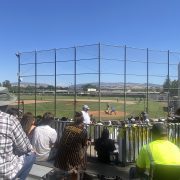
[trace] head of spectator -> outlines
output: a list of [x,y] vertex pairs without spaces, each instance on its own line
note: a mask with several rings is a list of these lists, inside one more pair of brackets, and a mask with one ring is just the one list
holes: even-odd
[[42,115],[37,115],[35,121],[35,126],[41,125],[40,124],[42,120]]
[[178,123],[180,122],[180,108],[177,108],[176,112],[175,110],[175,115],[173,121],[171,122]]
[[109,137],[109,130],[107,129],[103,129],[101,136],[102,139],[108,139]]
[[8,89],[5,87],[0,87],[0,110],[4,112],[7,112],[8,106],[14,103],[15,103],[15,102],[17,99],[17,97],[9,93]]
[[176,112],[175,110],[175,115],[180,116],[180,108],[177,108]]
[[152,130],[152,138],[153,140],[157,140],[166,139],[167,137],[167,128],[165,124],[161,122],[156,122],[158,123],[153,124],[152,128],[151,132]]
[[42,120],[40,124],[41,125],[47,125],[51,126],[54,121],[54,116],[51,112],[47,112],[43,114]]
[[79,125],[82,124],[84,119],[83,120],[83,116],[82,112],[75,112],[74,120],[75,124]]
[[8,114],[12,115],[17,117],[19,113],[18,108],[10,107],[12,108],[8,108],[7,111]]
[[29,134],[32,128],[33,126],[34,128],[35,119],[32,113],[30,112],[28,112],[24,114],[20,122],[23,129],[27,136]]
[[86,112],[90,109],[88,105],[83,105],[82,108],[82,110]]
[[68,118],[67,117],[63,117],[59,120],[64,121],[68,121]]

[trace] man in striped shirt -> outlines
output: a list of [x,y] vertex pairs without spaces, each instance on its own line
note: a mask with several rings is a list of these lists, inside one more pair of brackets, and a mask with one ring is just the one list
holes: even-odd
[[[76,112],[75,115],[74,119],[74,123],[67,125],[65,128],[59,144],[58,143],[58,148],[56,156],[54,166],[55,164],[55,167],[66,171],[74,171],[84,169],[86,168],[86,159],[87,139],[87,132],[85,128],[84,129],[83,119],[84,121],[82,112]],[[70,177],[71,180],[78,179],[78,175],[74,172],[73,172],[71,178]]]
[[12,95],[8,92],[7,88],[1,87],[0,88],[0,179],[14,179],[18,178],[22,180],[25,180],[29,173],[35,160],[35,153],[34,153],[31,145],[26,135],[21,126],[19,121],[15,116],[5,113],[7,109],[8,105],[12,104],[16,99],[16,97]]

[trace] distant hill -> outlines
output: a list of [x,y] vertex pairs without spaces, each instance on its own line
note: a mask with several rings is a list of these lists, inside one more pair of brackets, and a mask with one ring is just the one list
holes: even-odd
[[[20,85],[21,87],[34,86],[35,86],[35,83],[27,82],[21,82]],[[39,86],[45,87],[45,88],[49,86],[49,84],[41,83],[37,83],[37,87],[41,87]],[[12,86],[18,86],[18,84],[16,81],[15,83],[11,83]]]
[[[124,88],[124,84],[123,82],[111,83],[101,82],[101,88]],[[145,83],[126,83],[126,87],[128,88],[135,89],[139,89],[146,88],[147,86],[147,84]],[[148,86],[152,88],[162,88],[162,85],[150,83],[149,84]],[[93,85],[97,87],[99,86],[99,83],[91,82],[93,83],[85,83],[88,84],[89,84]],[[77,88],[81,88],[84,85],[86,84],[81,84],[77,84],[76,86]],[[75,86],[73,85],[71,85],[71,89],[72,88]]]
[[[124,88],[124,84],[123,82],[111,83],[101,82],[101,88],[112,88],[116,89],[120,88]],[[135,89],[139,89],[146,88],[147,84],[145,83],[126,83],[126,87],[128,88]],[[36,85],[33,83],[27,82],[23,82],[19,85],[21,85],[21,87],[34,86]],[[162,85],[149,83],[149,87],[154,88],[162,88]],[[52,85],[48,84],[42,83],[37,83],[37,87],[43,87],[47,88],[47,87]],[[85,83],[87,84],[91,84],[97,87],[99,86],[99,83],[93,82],[89,83]],[[83,88],[81,87],[85,85],[83,82],[82,84],[78,84],[76,85],[77,89],[81,88]],[[16,83],[11,83],[12,86],[18,86],[18,85],[17,81]],[[70,85],[72,86],[69,86],[69,88],[74,88],[74,85]],[[56,86],[59,87],[61,86]]]

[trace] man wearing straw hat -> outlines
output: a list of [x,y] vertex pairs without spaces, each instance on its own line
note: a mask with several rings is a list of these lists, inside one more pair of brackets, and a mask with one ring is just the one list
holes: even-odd
[[19,178],[17,179],[25,180],[29,173],[35,160],[35,154],[32,149],[32,147],[27,137],[20,124],[18,119],[14,116],[6,113],[8,106],[9,105],[15,102],[17,98],[9,93],[8,89],[4,87],[0,87],[0,179],[14,179]]

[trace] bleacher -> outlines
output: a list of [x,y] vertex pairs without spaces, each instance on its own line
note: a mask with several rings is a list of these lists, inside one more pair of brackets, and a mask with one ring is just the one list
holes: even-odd
[[[97,125],[91,125],[87,127],[88,129],[89,136],[92,140],[92,144],[88,148],[87,153],[88,155],[87,168],[86,172],[95,176],[99,175],[103,175],[108,177],[117,176],[122,177],[122,179],[128,179],[128,173],[130,166],[132,166],[140,150],[143,145],[148,143],[151,139],[151,135],[150,128],[152,127],[147,124],[127,124],[123,126],[119,124],[113,125],[101,125],[95,124]],[[103,128],[108,128],[110,131],[110,138],[115,140],[116,144],[118,148],[119,156],[119,165],[109,165],[100,163],[96,161],[96,153],[94,150],[94,140],[100,137]],[[39,179],[47,179],[51,180],[50,174],[53,170],[53,165],[45,162],[34,164],[31,170],[29,175],[28,180]],[[168,136],[169,140],[173,142],[179,146],[180,144],[180,123],[168,123]],[[64,128],[68,122],[56,121],[54,127],[58,133],[58,139],[60,139]]]
[[[128,174],[130,166],[123,167],[120,165],[110,164],[106,164],[99,162],[98,162],[96,158],[88,158],[87,164],[87,168],[85,172],[95,180],[96,179],[98,179],[98,176],[113,177],[111,178],[118,176],[116,177],[121,177],[122,180],[127,180],[128,178]],[[35,164],[34,164],[31,170],[27,179],[28,180],[40,180],[44,179],[49,180],[55,180],[55,175],[53,175],[53,168],[52,164],[44,162],[39,163]],[[63,175],[63,171],[61,171],[62,176]]]

